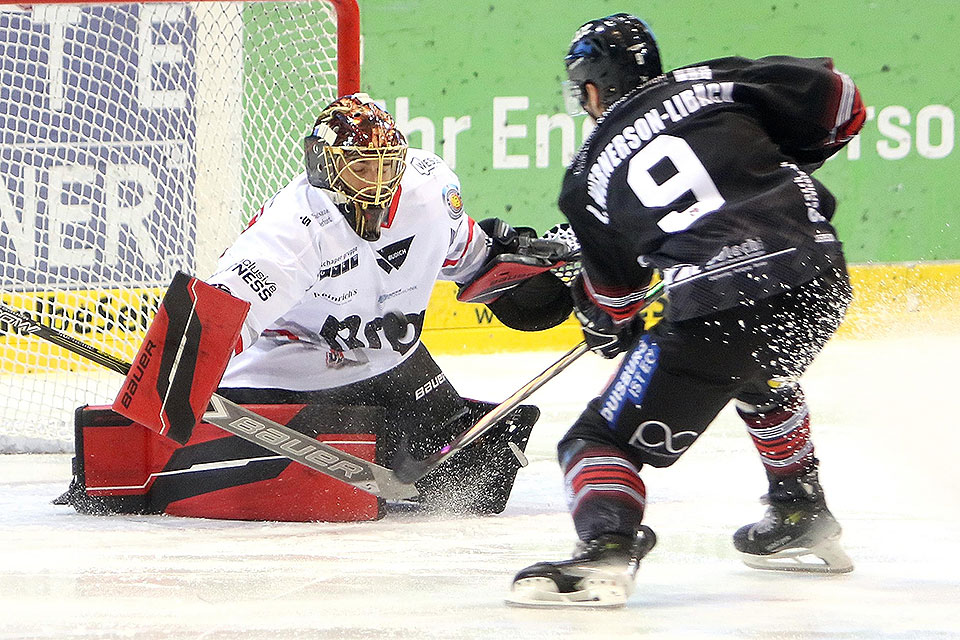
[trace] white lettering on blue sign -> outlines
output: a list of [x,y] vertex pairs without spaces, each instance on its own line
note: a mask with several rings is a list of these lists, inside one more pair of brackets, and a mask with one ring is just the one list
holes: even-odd
[[651,377],[656,369],[660,348],[648,335],[644,335],[638,344],[624,360],[616,377],[603,394],[600,414],[608,423],[613,429],[624,406],[628,402],[636,406],[641,404]]
[[0,271],[6,276],[25,266],[36,273],[36,287],[54,285],[63,280],[122,282],[131,280],[167,282],[171,265],[190,269],[196,240],[194,188],[196,123],[195,19],[188,5],[144,5],[36,6],[32,12],[0,12],[0,88],[0,104],[8,105],[6,124],[0,131]]

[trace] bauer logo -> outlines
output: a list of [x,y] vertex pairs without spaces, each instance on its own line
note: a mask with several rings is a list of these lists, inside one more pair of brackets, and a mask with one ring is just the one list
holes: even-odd
[[445,374],[441,373],[429,380],[415,391],[415,399],[420,400],[430,393],[432,391],[440,387],[446,380]]
[[127,378],[121,399],[121,404],[128,409],[138,391],[145,372],[153,356],[153,352],[157,345],[149,340],[144,345],[140,356],[134,364]]

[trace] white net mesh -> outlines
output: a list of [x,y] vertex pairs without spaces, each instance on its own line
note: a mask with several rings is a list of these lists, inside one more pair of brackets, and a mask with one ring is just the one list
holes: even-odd
[[570,253],[570,257],[563,266],[557,267],[551,270],[560,280],[569,286],[580,272],[582,268],[580,257],[581,244],[568,223],[561,223],[553,227],[543,234],[541,237],[545,239],[561,242],[567,246]]
[[[302,141],[320,109],[337,95],[336,18],[327,2],[199,2],[162,4],[0,5],[0,301],[103,350],[128,360],[134,354],[161,295],[177,269],[206,278],[218,257],[264,200],[302,169]],[[121,379],[37,339],[14,335],[0,322],[0,451],[73,449],[72,416],[77,405],[111,403]]]

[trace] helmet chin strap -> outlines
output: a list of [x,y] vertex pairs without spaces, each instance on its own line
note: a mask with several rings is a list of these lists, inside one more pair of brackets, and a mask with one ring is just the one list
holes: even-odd
[[370,242],[378,240],[381,234],[381,226],[387,214],[387,208],[362,205],[348,201],[342,203],[338,203],[337,206],[355,232],[364,240]]

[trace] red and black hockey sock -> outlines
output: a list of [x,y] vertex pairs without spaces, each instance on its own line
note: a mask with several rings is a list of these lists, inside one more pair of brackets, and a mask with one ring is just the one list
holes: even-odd
[[609,446],[582,442],[565,456],[563,461],[564,479],[568,502],[578,536],[583,540],[592,540],[603,534],[613,533],[633,537],[642,519],[645,503],[645,487],[639,475],[639,468],[615,448]]
[[760,455],[766,471],[771,478],[788,477],[796,476],[815,468],[817,463],[810,434],[809,411],[802,392],[798,390],[788,403],[766,407],[752,407],[748,410],[743,404],[738,404],[738,413],[745,423],[748,431]]

